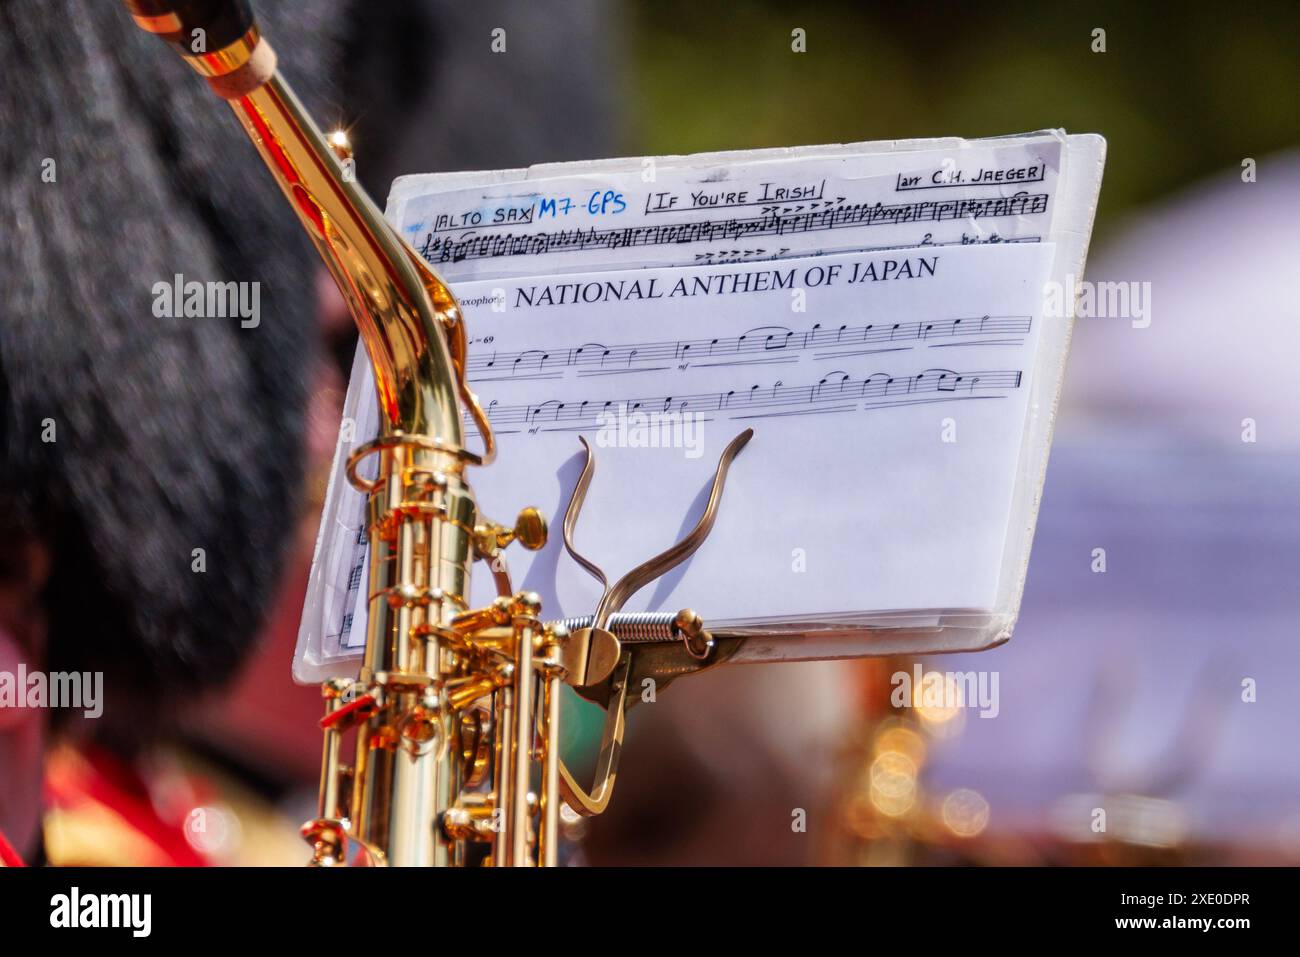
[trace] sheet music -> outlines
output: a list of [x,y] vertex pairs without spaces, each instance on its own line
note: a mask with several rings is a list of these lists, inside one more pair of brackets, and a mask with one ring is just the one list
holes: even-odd
[[[559,546],[558,521],[578,470],[579,432],[596,444],[599,467],[578,536],[582,546],[615,577],[688,529],[723,444],[747,425],[758,433],[737,462],[733,483],[752,470],[793,469],[792,493],[818,502],[885,474],[886,448],[912,471],[890,510],[883,490],[865,502],[859,530],[884,543],[910,532],[891,525],[908,501],[926,503],[911,560],[895,563],[878,548],[854,563],[833,559],[823,529],[782,525],[781,512],[743,511],[763,533],[728,527],[736,490],[729,487],[716,537],[731,536],[738,554],[757,554],[756,542],[781,542],[786,554],[760,577],[709,591],[707,616],[785,632],[802,621],[854,628],[869,620],[899,628],[970,627],[985,635],[1001,575],[1000,621],[1013,621],[1023,548],[1037,498],[1007,470],[1016,459],[1040,470],[1043,403],[1060,389],[1056,370],[1037,386],[1031,373],[1042,324],[1036,312],[1058,237],[1080,269],[1100,168],[1079,172],[1080,188],[1062,194],[1066,143],[1090,161],[1101,156],[1100,139],[1047,133],[1000,140],[871,144],[637,161],[616,160],[523,170],[405,177],[394,183],[387,216],[457,292],[471,329],[470,379],[490,413],[503,450],[500,463],[471,475],[486,515],[507,521],[522,504],[539,504],[552,520],[554,542],[538,557],[510,550],[515,584],[541,592],[549,615],[589,613],[597,593]],[[342,480],[341,462],[376,432],[377,417],[368,362],[359,348],[345,407],[345,432],[329,490],[294,673],[304,678],[322,675],[316,663],[359,651],[364,641],[364,499]],[[616,422],[622,416],[692,414],[701,438],[686,430],[672,449],[605,448],[596,441],[602,423]],[[802,438],[832,434],[832,421],[860,423],[876,454],[852,478],[792,452]],[[944,444],[947,466],[991,472],[999,455],[1007,489],[975,483],[935,484],[919,449],[935,454],[936,423],[955,418],[959,441]],[[690,590],[720,560],[705,549],[689,565],[639,596],[628,609],[702,603]],[[956,574],[965,546],[934,542],[938,528],[954,528],[990,547],[1009,510],[1015,514],[999,555],[972,575]],[[911,261],[914,276],[851,282],[853,268]],[[792,589],[808,597],[809,614],[788,616],[777,596]],[[958,522],[987,504],[1011,503],[978,528]],[[601,527],[616,528],[626,555],[587,537]],[[648,461],[673,465],[673,480],[649,481]],[[918,257],[943,259],[943,269],[916,279]],[[786,656],[785,645],[753,642],[757,656]],[[792,308],[791,268],[806,298],[802,313]],[[1051,328],[1047,339],[1055,357],[1069,330]],[[697,295],[663,295],[686,276]],[[1035,410],[1031,432],[1015,429],[1030,402]],[[747,597],[734,608],[716,605],[721,592]],[[926,427],[912,434],[904,424],[925,415]],[[525,336],[516,319],[526,311],[533,315]],[[943,579],[954,584],[945,596],[930,585]],[[806,270],[839,268],[833,279]],[[763,459],[781,445],[780,464]],[[815,641],[817,658],[832,647]]]
[[[1021,441],[1030,368],[1051,244],[910,250],[907,254],[843,254],[766,264],[625,271],[461,284],[461,299],[472,330],[470,375],[499,440],[499,463],[472,476],[484,514],[507,519],[522,505],[537,504],[558,521],[581,466],[579,433],[596,447],[597,469],[578,536],[580,549],[615,577],[668,545],[697,518],[717,456],[736,433],[753,426],[756,435],[734,465],[714,536],[682,571],[647,589],[629,604],[629,610],[696,604],[707,594],[711,620],[719,623],[913,609],[988,609],[995,599],[1014,476],[1007,468]],[[558,533],[543,552],[509,557],[517,586],[538,591],[553,614],[580,615],[595,605],[600,591],[562,552]],[[360,642],[363,603],[352,609],[350,648]]]
[[691,265],[769,260],[838,251],[879,250],[919,245],[952,245],[1039,241],[1047,235],[1060,166],[1061,143],[1053,137],[1015,145],[964,145],[946,149],[753,162],[741,165],[715,163],[679,168],[643,164],[634,171],[524,180],[450,191],[428,191],[422,176],[397,181],[389,210],[403,237],[450,281],[633,266]]

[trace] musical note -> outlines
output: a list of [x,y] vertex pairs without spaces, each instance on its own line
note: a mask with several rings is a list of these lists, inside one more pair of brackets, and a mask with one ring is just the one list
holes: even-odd
[[544,352],[540,350],[532,349],[517,354],[513,360],[511,367],[511,374],[514,375],[518,370],[520,365],[534,360],[536,364],[536,371],[541,371],[545,363],[550,357],[548,352]]

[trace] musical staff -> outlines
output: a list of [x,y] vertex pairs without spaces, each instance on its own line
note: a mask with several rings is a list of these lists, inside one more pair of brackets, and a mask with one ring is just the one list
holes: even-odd
[[1032,194],[1022,191],[1010,196],[951,199],[928,199],[896,204],[866,202],[807,211],[790,212],[770,211],[756,217],[709,220],[660,225],[643,225],[602,229],[594,227],[520,233],[486,234],[468,233],[457,238],[427,232],[418,253],[431,264],[481,259],[641,247],[723,241],[738,242],[752,237],[777,236],[871,226],[1029,216],[1047,211],[1049,193]]
[[[793,408],[805,412],[834,407],[882,407],[894,403],[904,404],[921,395],[940,400],[992,397],[975,393],[1001,393],[1021,387],[1022,371],[1014,370],[958,372],[950,369],[934,368],[912,375],[895,376],[881,371],[857,379],[846,371],[835,370],[806,385],[787,385],[782,381],[704,393],[601,400],[548,400],[544,402],[506,405],[492,400],[486,410],[493,428],[504,432],[528,430],[551,431],[562,428],[580,431],[597,427],[602,417],[637,414],[684,414],[738,418],[762,417],[768,410]],[[473,423],[467,413],[465,422],[472,432]]]
[[1029,334],[1032,320],[1027,316],[983,316],[909,322],[878,322],[861,325],[825,326],[819,323],[802,332],[783,326],[758,326],[736,336],[609,345],[588,341],[575,346],[517,351],[490,351],[475,347],[466,361],[470,381],[533,377],[571,367],[595,374],[624,371],[636,367],[665,368],[673,364],[691,363],[704,365],[742,358],[770,358],[781,354],[821,350],[815,357],[824,360],[865,353],[854,348],[867,343],[901,348],[938,339],[974,337],[976,345],[984,337],[991,337],[997,345]]

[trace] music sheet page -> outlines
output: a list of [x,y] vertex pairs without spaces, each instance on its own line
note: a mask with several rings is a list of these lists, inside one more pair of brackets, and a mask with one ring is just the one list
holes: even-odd
[[[1040,327],[1043,289],[1052,267],[1063,156],[1059,134],[1001,140],[951,141],[876,151],[839,147],[811,153],[602,161],[548,175],[548,169],[405,177],[395,182],[387,214],[399,232],[453,286],[472,332],[468,377],[491,417],[501,450],[497,466],[471,472],[484,515],[506,522],[524,505],[539,505],[552,523],[552,542],[538,555],[509,550],[515,586],[540,592],[548,618],[590,613],[600,590],[563,551],[559,523],[583,461],[579,434],[594,446],[598,467],[577,532],[578,547],[615,578],[682,536],[700,515],[719,453],[738,432],[753,427],[755,436],[734,464],[713,536],[689,562],[629,601],[627,611],[696,606],[712,625],[771,626],[788,623],[934,627],[940,614],[987,613],[996,607]],[[359,349],[308,602],[324,658],[356,652],[364,643],[365,579],[364,498],[341,480],[341,461],[378,430],[369,363]],[[476,576],[474,604],[491,599],[488,576]]]
[[[577,534],[578,548],[615,578],[680,537],[701,513],[717,457],[737,432],[753,427],[755,435],[732,467],[714,534],[688,563],[632,600],[628,610],[705,606],[714,623],[922,609],[990,609],[994,601],[1026,408],[1027,387],[1052,245],[1037,244],[998,248],[969,246],[827,256],[770,263],[606,272],[460,284],[460,296],[473,337],[469,374],[501,444],[498,466],[474,474],[483,511],[506,518],[528,503],[560,517],[584,460],[577,435],[593,444],[598,464]],[[517,582],[566,615],[585,614],[600,597],[595,583],[565,555],[557,534],[542,553],[510,556]]]

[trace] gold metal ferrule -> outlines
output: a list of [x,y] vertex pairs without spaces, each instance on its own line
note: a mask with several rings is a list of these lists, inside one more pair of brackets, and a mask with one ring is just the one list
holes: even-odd
[[214,91],[224,99],[235,100],[250,94],[269,81],[275,74],[277,62],[273,47],[261,36],[257,27],[253,26],[239,39],[216,51],[197,51],[182,57],[194,70],[206,79]]

